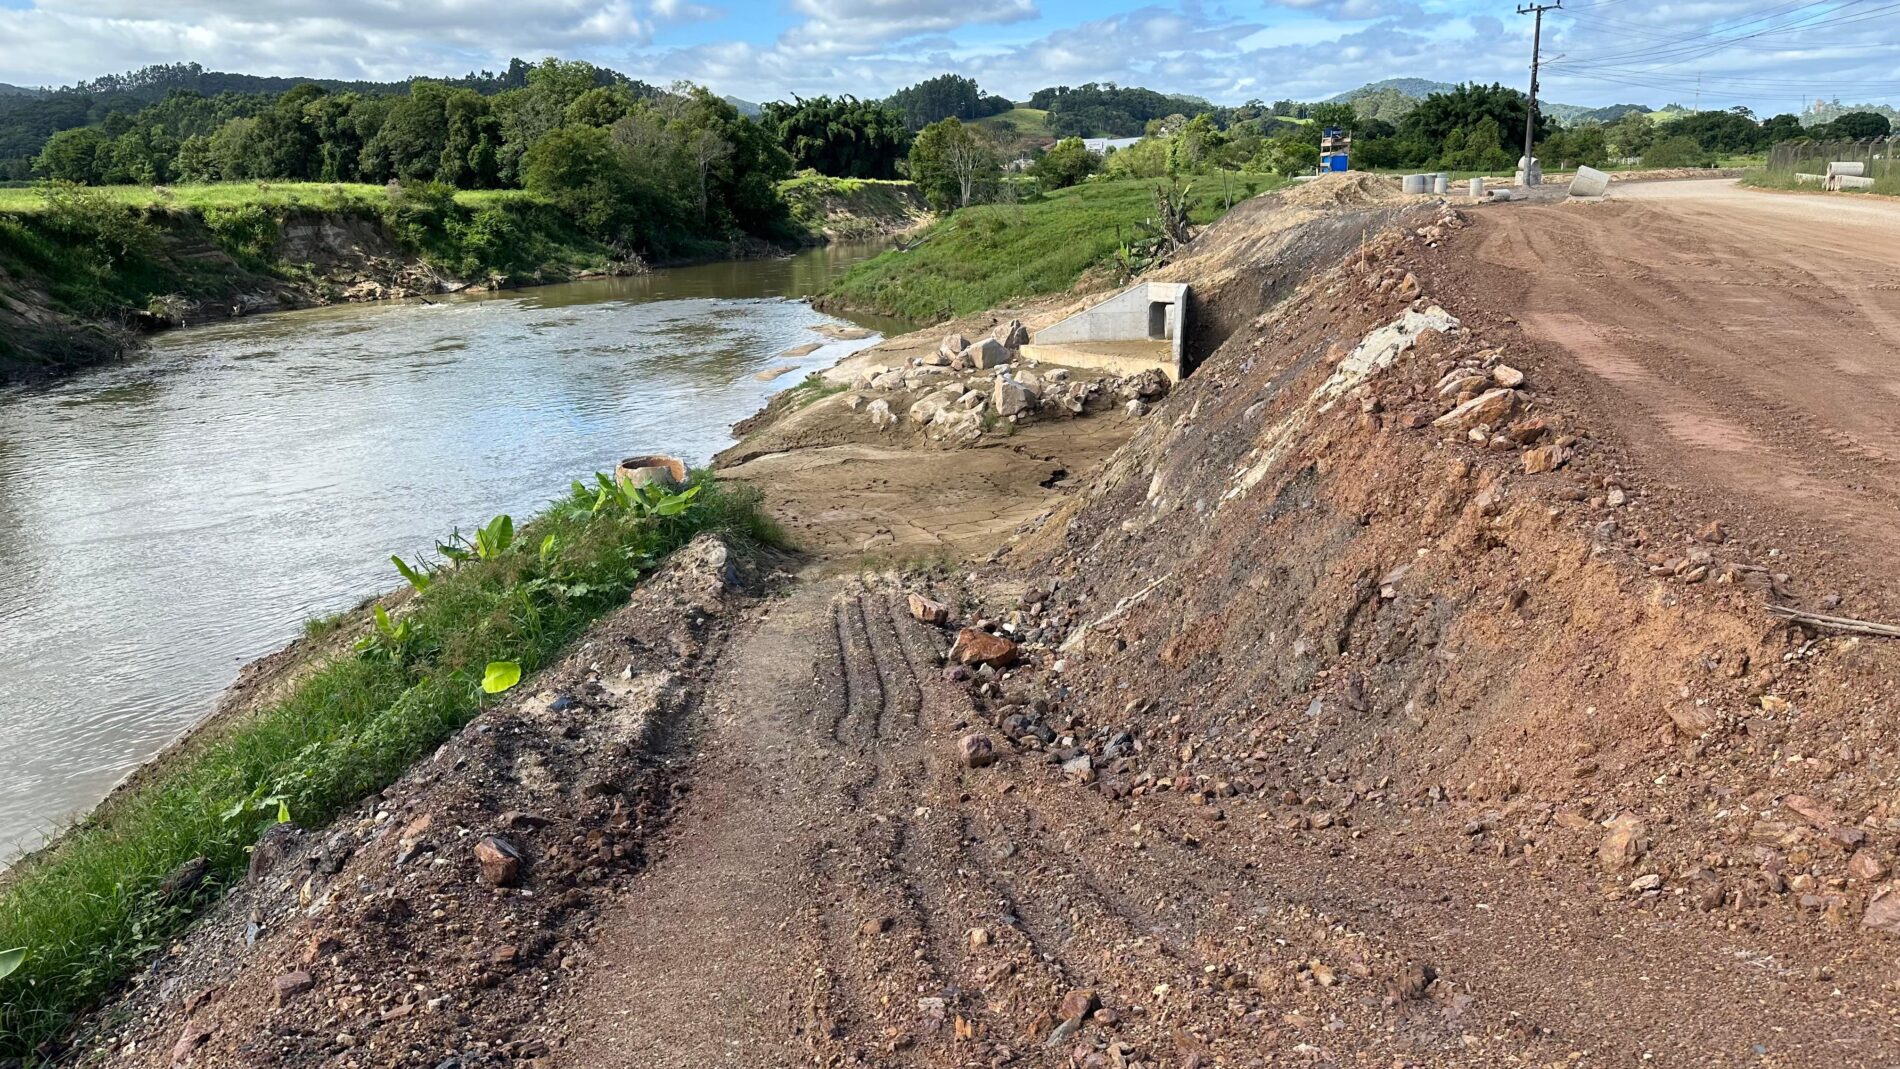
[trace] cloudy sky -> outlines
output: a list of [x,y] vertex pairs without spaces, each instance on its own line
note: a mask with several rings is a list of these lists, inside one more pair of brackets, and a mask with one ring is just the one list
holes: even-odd
[[[973,75],[987,89],[1020,99],[1040,86],[1110,80],[1237,103],[1252,98],[1313,99],[1388,77],[1524,82],[1532,19],[1495,0],[1249,0],[1245,2],[1074,0],[168,0],[0,0],[0,82],[48,86],[155,63],[194,60],[212,69],[272,74],[385,79],[502,67],[510,56],[586,58],[654,83],[686,78],[750,100],[844,92],[876,96],[946,70]],[[1700,102],[1706,107],[1746,104],[1763,113],[1798,110],[1808,96],[1884,102],[1900,101],[1900,0],[1694,0],[1571,0],[1546,18],[1546,98],[1580,104]]]

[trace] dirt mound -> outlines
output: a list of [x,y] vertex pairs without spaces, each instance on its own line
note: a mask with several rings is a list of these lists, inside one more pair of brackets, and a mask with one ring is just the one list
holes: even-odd
[[1400,203],[1407,200],[1395,179],[1365,172],[1348,171],[1323,175],[1309,182],[1297,183],[1280,195],[1282,202],[1289,207],[1304,208],[1327,208],[1360,207]]
[[[1042,648],[983,704],[995,727],[1049,695],[1081,728],[1051,754],[1076,788],[1108,798],[1130,823],[1154,820],[1151,798],[1183,794],[1216,821],[1198,840],[1225,843],[1235,864],[1287,839],[1329,849],[1341,873],[1286,872],[1279,893],[1324,906],[1375,943],[1404,944],[1405,922],[1381,918],[1385,903],[1435,895],[1507,914],[1432,948],[1436,968],[1465,976],[1464,1028],[1523,1038],[1510,1055],[1536,1065],[1560,1060],[1566,1045],[1725,1064],[1753,1048],[1798,1065],[1824,1036],[1835,1064],[1878,1065],[1895,1040],[1887,931],[1900,931],[1900,889],[1888,883],[1900,834],[1886,770],[1900,738],[1874,711],[1899,700],[1900,646],[1790,627],[1764,610],[1792,592],[1767,539],[1719,526],[1625,466],[1608,417],[1536,353],[1471,329],[1471,322],[1504,322],[1480,289],[1439,308],[1422,280],[1464,223],[1454,215],[1378,239],[1231,338],[1093,479],[1082,497],[1027,540],[1009,577],[1032,593],[981,610]],[[1788,968],[1828,976],[1842,1003],[1754,1006],[1701,948],[1740,939]],[[1627,982],[1582,933],[1602,921],[1686,1001],[1636,1012],[1576,1001],[1578,991]],[[1321,1046],[1392,1055],[1383,1043],[1335,1037]],[[1209,1044],[1218,1055],[1249,1049],[1235,1034]],[[1490,861],[1448,876],[1452,857]]]

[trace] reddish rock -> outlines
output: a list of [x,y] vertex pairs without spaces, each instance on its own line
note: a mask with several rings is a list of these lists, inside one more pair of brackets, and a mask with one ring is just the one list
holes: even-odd
[[963,628],[959,632],[950,652],[950,659],[956,664],[968,666],[988,665],[998,669],[1007,667],[1015,663],[1018,653],[1016,642],[972,628]]
[[989,766],[997,760],[993,744],[988,737],[980,734],[971,734],[962,738],[959,743],[959,756],[962,763],[969,768],[980,768]]
[[1523,470],[1527,474],[1538,474],[1556,470],[1573,458],[1571,448],[1555,443],[1527,450],[1522,455]]
[[176,1065],[181,1064],[191,1057],[194,1052],[210,1038],[210,1030],[204,1026],[193,1022],[187,1022],[171,1051],[171,1064]]
[[1633,814],[1625,812],[1613,819],[1609,825],[1609,832],[1600,843],[1598,851],[1599,862],[1605,872],[1615,872],[1632,866],[1647,850],[1647,843],[1644,838],[1645,824]]
[[341,943],[337,938],[325,935],[316,935],[309,940],[302,955],[302,961],[306,964],[312,964],[336,953],[341,949]]
[[1884,878],[1888,872],[1888,865],[1870,851],[1864,849],[1857,852],[1849,859],[1846,869],[1848,876],[1863,883],[1870,883]]
[[1059,1017],[1063,1020],[1077,1020],[1086,1018],[1098,1008],[1100,1004],[1097,993],[1091,989],[1070,990],[1062,999],[1059,1009]]
[[939,626],[947,625],[950,620],[950,610],[948,606],[915,593],[909,593],[907,597],[908,607],[914,618],[922,622]]
[[518,881],[523,857],[519,850],[507,840],[498,836],[486,836],[476,844],[475,854],[480,867],[483,881],[494,886],[512,886]]
[[[1839,817],[1831,807],[1824,803],[1803,795],[1790,795],[1782,798],[1782,805],[1787,809],[1818,829],[1823,829],[1839,823]],[[1764,699],[1764,708],[1768,705]]]
[[315,980],[309,972],[297,971],[277,977],[273,983],[273,987],[276,1004],[282,1007],[297,996],[314,988]]

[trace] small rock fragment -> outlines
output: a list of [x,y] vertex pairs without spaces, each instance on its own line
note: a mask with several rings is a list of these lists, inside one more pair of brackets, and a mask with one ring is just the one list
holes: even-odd
[[996,761],[994,746],[989,737],[979,734],[971,734],[963,737],[959,742],[959,758],[965,766],[972,769],[987,767]]
[[500,887],[511,886],[518,880],[522,862],[521,852],[508,839],[491,835],[483,838],[476,844],[475,854],[480,866],[482,880],[490,885]]
[[312,989],[316,985],[313,977],[308,971],[297,971],[277,977],[273,983],[274,994],[276,1005],[281,1007],[297,996]]
[[939,626],[949,624],[951,612],[948,606],[913,592],[907,595],[907,603],[911,615],[921,622]]

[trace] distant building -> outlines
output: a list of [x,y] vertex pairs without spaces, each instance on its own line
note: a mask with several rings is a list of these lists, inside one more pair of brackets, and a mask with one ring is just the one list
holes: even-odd
[[1351,142],[1351,134],[1334,127],[1323,128],[1320,149],[1320,171],[1325,172],[1343,172],[1349,169],[1349,161]]
[[1086,138],[1082,139],[1085,146],[1089,151],[1098,155],[1106,155],[1110,149],[1118,151],[1139,143],[1144,138],[1138,137],[1128,137],[1126,138]]

